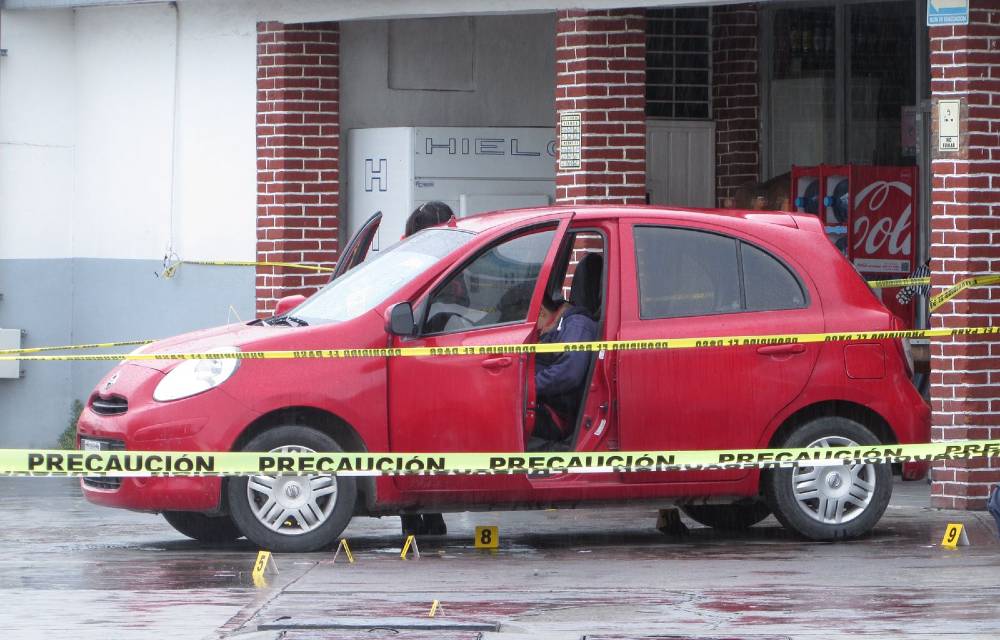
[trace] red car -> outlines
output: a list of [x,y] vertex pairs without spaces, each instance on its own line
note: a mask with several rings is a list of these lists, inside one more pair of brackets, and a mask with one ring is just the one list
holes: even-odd
[[[561,294],[594,318],[601,340],[893,330],[900,326],[826,237],[816,217],[783,213],[677,210],[647,207],[559,207],[478,215],[423,231],[363,262],[378,215],[351,241],[333,281],[315,295],[282,300],[276,317],[191,333],[145,346],[145,352],[497,345],[535,342],[542,294]],[[122,450],[452,452],[523,452],[535,419],[534,355],[493,355],[356,359],[132,361],[117,366],[96,388],[78,425],[80,448]],[[863,535],[877,523],[891,497],[892,468],[884,463],[834,467],[472,477],[391,477],[91,478],[81,481],[86,498],[101,505],[162,513],[178,531],[202,541],[245,537],[274,552],[319,550],[335,542],[352,517],[638,501],[680,505],[694,520],[719,528],[747,528],[773,513],[784,526],[810,539],[831,540]],[[896,340],[594,353],[591,357],[575,425],[560,447],[579,451],[736,449],[929,442],[929,409],[910,382],[906,345]],[[925,474],[926,466],[903,469],[911,479]]]

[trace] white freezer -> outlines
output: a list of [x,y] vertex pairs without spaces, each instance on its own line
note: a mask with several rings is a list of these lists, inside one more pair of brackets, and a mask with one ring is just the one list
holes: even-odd
[[395,127],[349,130],[348,135],[347,204],[348,238],[376,211],[383,211],[383,219],[371,249],[377,251],[392,245],[402,236],[407,218],[416,207],[427,201],[440,200],[448,204],[459,217],[500,209],[550,205],[555,199],[555,129],[538,127],[498,128],[436,127]]

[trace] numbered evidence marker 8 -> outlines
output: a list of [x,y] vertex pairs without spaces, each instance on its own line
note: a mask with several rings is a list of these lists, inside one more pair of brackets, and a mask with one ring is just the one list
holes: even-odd
[[940,546],[954,550],[957,546],[969,546],[969,541],[963,525],[959,523],[948,523],[945,533]]
[[496,549],[499,545],[499,540],[498,527],[494,526],[477,526],[475,529],[475,539],[474,544],[475,548],[481,548]]

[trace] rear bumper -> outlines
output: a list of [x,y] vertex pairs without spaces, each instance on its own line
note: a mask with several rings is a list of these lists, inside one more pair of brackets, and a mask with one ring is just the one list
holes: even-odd
[[929,461],[920,461],[918,462],[906,462],[902,464],[902,479],[905,481],[912,481],[921,480],[927,477],[931,464]]

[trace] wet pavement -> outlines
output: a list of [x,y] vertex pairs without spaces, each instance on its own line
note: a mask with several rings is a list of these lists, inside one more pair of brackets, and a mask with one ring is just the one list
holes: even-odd
[[[988,514],[929,509],[927,483],[898,483],[892,503],[874,535],[862,540],[832,544],[803,542],[784,532],[772,517],[745,533],[718,533],[685,520],[692,530],[685,536],[665,536],[655,530],[656,509],[648,507],[520,512],[446,514],[449,536],[418,538],[421,559],[400,560],[399,519],[356,519],[345,533],[357,561],[352,565],[330,553],[274,556],[280,573],[268,575],[266,587],[254,587],[250,573],[257,549],[247,542],[210,546],[182,538],[158,516],[101,508],[85,503],[72,480],[0,478],[0,510],[5,516],[0,539],[0,639],[71,636],[75,639],[186,638],[285,640],[397,639],[402,640],[579,640],[628,640],[636,638],[745,638],[932,637],[995,638],[1000,604],[1000,547],[995,526]],[[972,545],[949,551],[938,546],[948,522],[964,522]],[[472,548],[475,525],[498,525],[501,549],[493,551]],[[427,617],[434,599],[441,603],[434,618]]]

